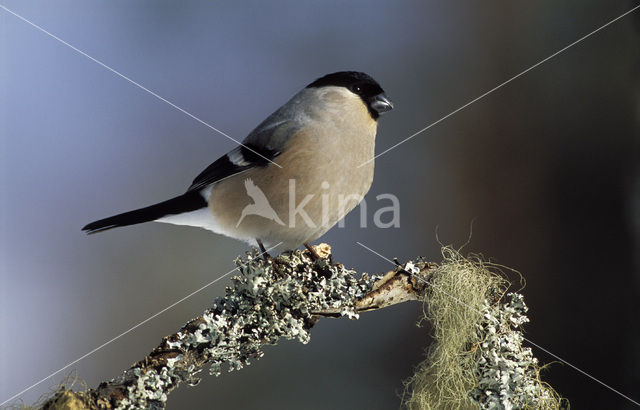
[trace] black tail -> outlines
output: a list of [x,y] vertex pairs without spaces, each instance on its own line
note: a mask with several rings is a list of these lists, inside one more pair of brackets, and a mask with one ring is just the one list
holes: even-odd
[[154,205],[102,219],[88,224],[81,229],[89,234],[100,232],[114,228],[142,223],[156,220],[167,215],[178,214],[197,210],[207,206],[207,203],[198,191],[190,191],[182,195]]

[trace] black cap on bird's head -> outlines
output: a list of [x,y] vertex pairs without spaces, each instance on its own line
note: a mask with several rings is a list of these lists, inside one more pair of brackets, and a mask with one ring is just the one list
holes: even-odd
[[362,72],[350,71],[342,71],[329,74],[319,78],[307,86],[307,88],[317,88],[327,86],[333,86],[344,87],[359,96],[366,105],[372,117],[376,120],[382,112],[393,110],[393,104],[384,93],[384,91],[378,83],[370,76]]

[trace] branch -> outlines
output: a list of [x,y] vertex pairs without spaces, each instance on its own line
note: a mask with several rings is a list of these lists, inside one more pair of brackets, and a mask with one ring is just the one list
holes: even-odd
[[323,317],[347,317],[356,320],[360,313],[410,301],[421,301],[427,305],[426,317],[431,323],[434,335],[425,359],[408,382],[403,404],[411,409],[456,408],[504,409],[512,408],[556,409],[566,404],[554,390],[540,379],[540,367],[530,348],[523,347],[522,325],[528,321],[522,294],[505,294],[509,284],[500,273],[500,268],[478,258],[466,259],[450,247],[443,247],[443,262],[439,264],[427,263],[420,257],[380,276],[363,274],[358,280],[354,271],[332,261],[329,245],[324,244],[314,247],[320,259],[313,261],[306,250],[286,253],[267,263],[255,250],[235,261],[241,275],[231,278],[231,286],[200,316],[188,322],[177,332],[164,338],[156,348],[120,376],[85,392],[74,392],[62,387],[42,407],[46,409],[124,409],[141,408],[164,409],[169,393],[183,383],[194,385],[199,382],[198,373],[208,365],[210,374],[218,376],[225,370],[239,370],[253,359],[262,358],[264,345],[274,345],[281,339],[296,339],[303,343],[310,341],[310,329]]
[[310,340],[309,331],[320,318],[346,316],[355,320],[360,312],[371,311],[407,301],[422,299],[430,267],[422,260],[405,267],[411,270],[411,274],[401,266],[381,276],[363,274],[360,279],[355,279],[355,272],[331,261],[330,246],[323,244],[315,248],[322,258],[312,262],[307,250],[284,254],[274,259],[272,266],[255,252],[247,253],[247,258],[235,260],[241,274],[232,278],[232,286],[227,288],[225,296],[216,299],[212,307],[186,324],[177,332],[162,339],[161,343],[146,356],[118,377],[82,393],[61,389],[45,404],[43,408],[58,408],[62,401],[76,404],[76,408],[164,408],[168,394],[182,383],[194,385],[200,381],[196,374],[208,365],[211,374],[220,375],[223,368],[238,370],[263,355],[262,346],[276,344],[280,338],[296,339],[305,344]]

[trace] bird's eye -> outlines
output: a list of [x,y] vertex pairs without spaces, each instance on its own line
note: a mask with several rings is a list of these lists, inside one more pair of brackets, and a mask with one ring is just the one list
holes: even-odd
[[351,91],[357,94],[358,94],[362,91],[362,87],[359,85],[353,85],[349,88],[351,88]]

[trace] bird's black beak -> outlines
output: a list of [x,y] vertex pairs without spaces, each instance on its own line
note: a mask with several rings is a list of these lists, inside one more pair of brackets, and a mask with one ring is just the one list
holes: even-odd
[[370,107],[377,113],[380,114],[389,111],[393,109],[393,104],[384,93],[381,93],[373,97],[372,97],[369,103]]

